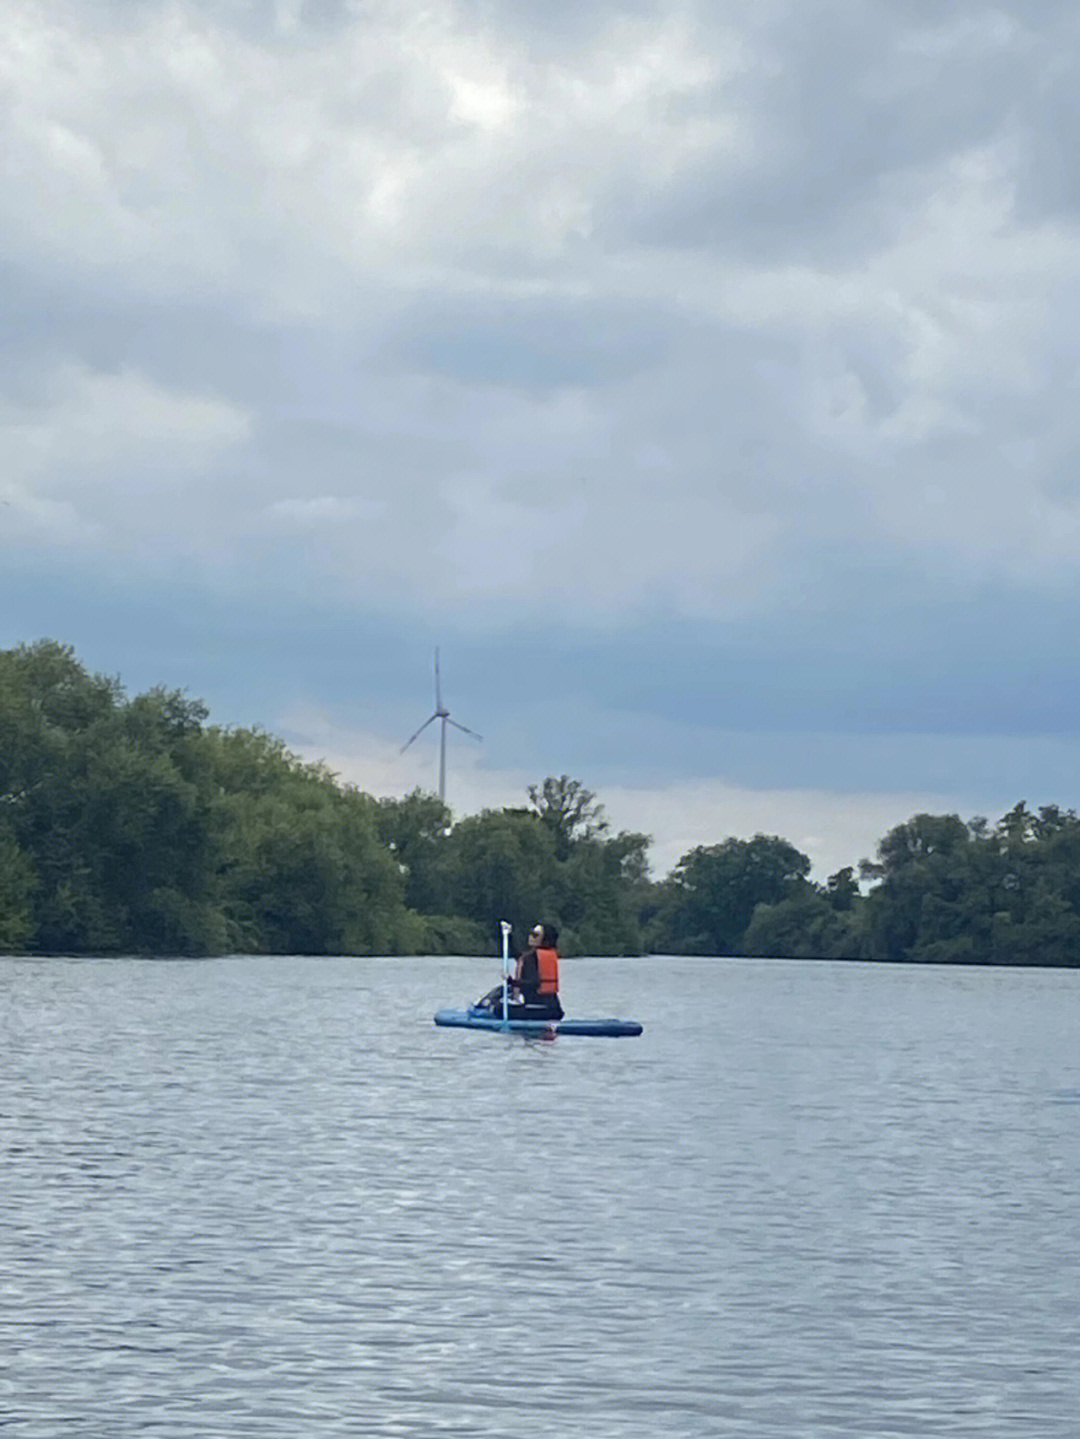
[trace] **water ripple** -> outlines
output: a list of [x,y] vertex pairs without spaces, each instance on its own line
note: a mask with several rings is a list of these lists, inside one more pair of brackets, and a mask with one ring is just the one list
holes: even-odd
[[430,1013],[487,987],[484,965],[453,960],[418,970],[386,961],[232,960],[210,962],[0,961],[0,1428],[14,1439],[330,1436],[633,1439],[955,1436],[960,1439],[1073,1439],[1080,1402],[1078,1157],[1072,1111],[1080,1094],[1076,974],[712,962],[568,962],[566,987],[577,1012],[625,1012],[647,1020],[642,1040],[530,1042],[433,1028]]

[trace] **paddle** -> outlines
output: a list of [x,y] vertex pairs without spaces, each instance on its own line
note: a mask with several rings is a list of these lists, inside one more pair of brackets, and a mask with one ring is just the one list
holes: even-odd
[[510,923],[504,920],[501,921],[502,945],[503,991],[502,1014],[504,1024],[508,1019],[508,993],[509,971],[509,943],[512,927]]

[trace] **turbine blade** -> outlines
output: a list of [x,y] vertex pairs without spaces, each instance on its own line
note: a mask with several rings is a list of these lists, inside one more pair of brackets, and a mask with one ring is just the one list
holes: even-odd
[[411,736],[401,748],[399,753],[403,753],[438,716],[436,712]]
[[482,742],[482,736],[476,732],[459,723],[447,716],[447,723]]
[[436,646],[435,653],[434,664],[435,684],[436,706],[436,713],[443,709],[441,693],[439,658],[439,651]]

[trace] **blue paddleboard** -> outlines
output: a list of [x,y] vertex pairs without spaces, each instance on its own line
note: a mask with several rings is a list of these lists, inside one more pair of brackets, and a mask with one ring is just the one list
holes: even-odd
[[538,1036],[554,1033],[558,1034],[609,1037],[642,1035],[643,1027],[639,1022],[612,1018],[563,1019],[558,1021],[540,1020],[504,1020],[487,1012],[474,1009],[443,1008],[434,1014],[434,1024],[443,1027],[455,1027]]

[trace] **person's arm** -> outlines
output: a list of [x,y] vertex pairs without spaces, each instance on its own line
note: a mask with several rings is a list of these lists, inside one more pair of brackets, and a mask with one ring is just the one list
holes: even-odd
[[520,954],[517,958],[512,969],[507,976],[507,987],[510,992],[514,992],[518,991],[521,979],[523,960],[524,962],[524,954]]

